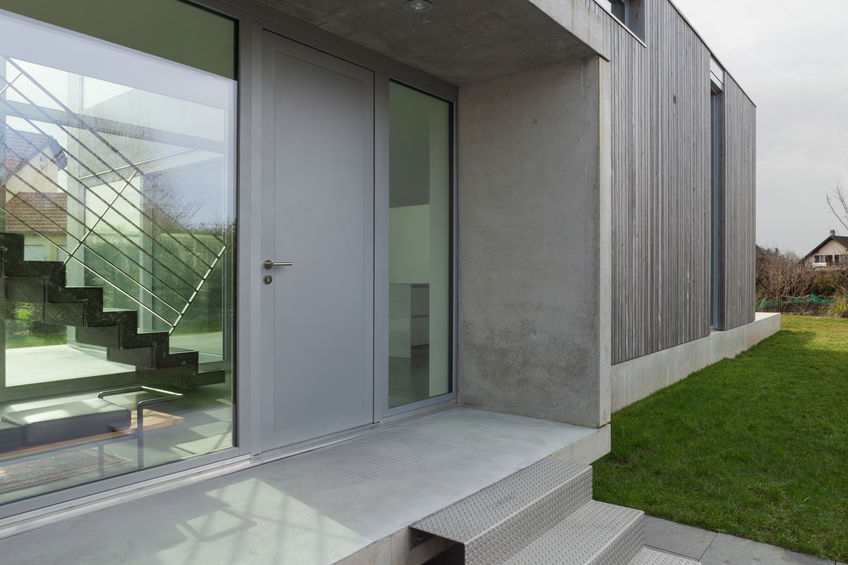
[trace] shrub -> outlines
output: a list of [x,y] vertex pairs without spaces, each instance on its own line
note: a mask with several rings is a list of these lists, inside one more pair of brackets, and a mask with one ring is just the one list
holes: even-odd
[[830,315],[843,318],[848,318],[848,297],[843,296],[837,298],[830,306],[829,311]]

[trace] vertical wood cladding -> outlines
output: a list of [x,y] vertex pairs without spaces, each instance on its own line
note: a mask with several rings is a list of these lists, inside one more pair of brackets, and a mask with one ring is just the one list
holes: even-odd
[[731,77],[727,76],[723,96],[724,100],[725,148],[724,159],[723,216],[719,219],[725,236],[721,251],[723,258],[722,281],[723,291],[722,318],[724,323],[721,329],[728,329],[752,322],[754,318],[755,286],[755,149],[756,136],[755,109],[747,97]]
[[[612,136],[612,363],[618,363],[703,337],[710,333],[711,252],[710,51],[667,0],[642,1],[646,47],[620,26],[611,20]],[[753,258],[737,247],[742,238],[753,254],[753,185],[746,167],[754,155],[746,156],[753,139],[753,106],[738,88],[727,99],[727,151],[736,153],[727,162],[727,187],[733,191],[727,207],[727,262],[726,281],[732,297],[725,302],[731,321],[743,323],[753,316],[753,300],[744,301],[746,290],[738,288],[738,282],[753,274]],[[746,118],[736,124],[736,115]]]

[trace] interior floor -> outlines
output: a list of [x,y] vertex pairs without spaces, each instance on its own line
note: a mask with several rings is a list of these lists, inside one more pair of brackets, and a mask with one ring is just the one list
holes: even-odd
[[68,344],[6,349],[6,387],[19,386],[41,383],[63,381],[73,379],[134,372],[133,366],[107,361],[105,352],[93,349],[82,350]]
[[429,398],[429,347],[425,346],[413,347],[410,357],[389,357],[389,404],[390,408]]

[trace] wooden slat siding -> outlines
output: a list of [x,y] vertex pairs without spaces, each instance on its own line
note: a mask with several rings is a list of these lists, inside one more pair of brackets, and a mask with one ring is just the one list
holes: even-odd
[[731,77],[727,76],[723,95],[725,118],[724,205],[725,216],[722,221],[725,238],[723,251],[724,267],[724,296],[723,329],[731,329],[753,321],[755,314],[755,149],[755,107]]
[[646,29],[645,48],[616,23],[611,22],[612,132],[612,363],[618,363],[706,336],[710,330],[710,121],[709,50],[666,0],[644,2]]

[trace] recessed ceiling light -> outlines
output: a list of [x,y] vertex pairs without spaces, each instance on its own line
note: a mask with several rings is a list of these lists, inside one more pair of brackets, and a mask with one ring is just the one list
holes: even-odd
[[419,13],[426,12],[432,9],[433,5],[429,0],[408,0],[404,3],[405,8],[413,12]]

